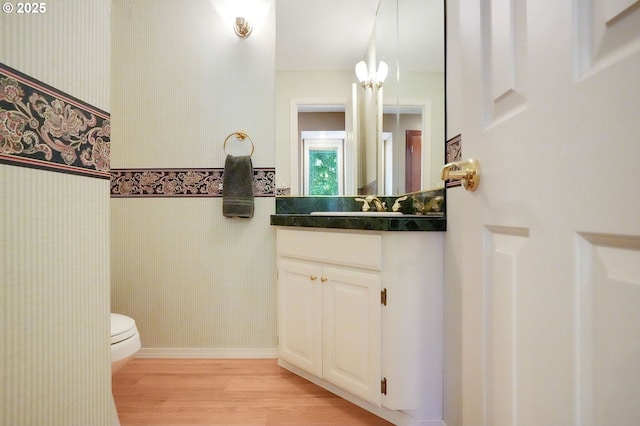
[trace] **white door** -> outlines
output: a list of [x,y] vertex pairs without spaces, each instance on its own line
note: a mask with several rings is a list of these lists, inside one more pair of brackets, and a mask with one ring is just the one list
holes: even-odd
[[297,261],[278,259],[278,323],[279,357],[304,370],[322,378],[322,287],[317,283],[323,269],[319,266]]
[[557,0],[549,1],[501,0],[459,0],[462,157],[480,160],[482,177],[477,192],[468,192],[460,187],[448,190],[447,283],[457,282],[461,289],[463,425],[513,426],[631,426],[640,424],[640,188],[640,2],[632,0]]
[[381,304],[380,300],[381,282],[380,274],[325,266],[321,280],[326,280],[323,286],[323,378],[379,406],[381,401],[380,383],[381,379]]

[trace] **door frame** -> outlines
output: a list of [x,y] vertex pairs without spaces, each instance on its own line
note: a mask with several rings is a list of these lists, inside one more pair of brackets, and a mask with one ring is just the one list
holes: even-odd
[[298,123],[298,112],[346,112],[347,98],[291,98],[290,103],[290,130],[289,134],[290,164],[290,195],[302,195],[303,192],[301,163],[303,158],[301,143],[299,136]]

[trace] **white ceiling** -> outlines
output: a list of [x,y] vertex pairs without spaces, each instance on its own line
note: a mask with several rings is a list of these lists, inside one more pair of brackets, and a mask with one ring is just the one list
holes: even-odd
[[367,44],[373,30],[378,0],[276,0],[276,69],[281,70],[343,70],[353,68],[356,62],[364,57]]
[[[375,26],[377,33],[376,47],[378,59],[391,63],[395,61],[396,44],[395,36],[399,35],[400,64],[403,70],[444,71],[444,0],[397,0],[400,33],[396,33],[396,0],[280,0],[276,0],[276,69],[281,70],[350,70],[365,56],[366,48]],[[376,26],[376,13],[380,4],[378,23]],[[385,31],[389,32],[388,36],[383,35]]]

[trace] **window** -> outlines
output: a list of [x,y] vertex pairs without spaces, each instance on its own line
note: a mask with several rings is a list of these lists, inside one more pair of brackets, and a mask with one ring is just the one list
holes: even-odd
[[319,139],[303,138],[302,142],[303,146],[303,186],[305,195],[344,195],[344,139]]

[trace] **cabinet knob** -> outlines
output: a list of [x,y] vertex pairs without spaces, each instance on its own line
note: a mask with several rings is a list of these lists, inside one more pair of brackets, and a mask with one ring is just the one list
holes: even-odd
[[314,281],[317,279],[317,276],[315,275],[311,275],[310,278],[313,282]]
[[321,280],[323,283],[327,281],[327,277],[323,276],[322,275]]

